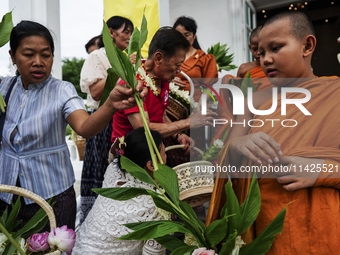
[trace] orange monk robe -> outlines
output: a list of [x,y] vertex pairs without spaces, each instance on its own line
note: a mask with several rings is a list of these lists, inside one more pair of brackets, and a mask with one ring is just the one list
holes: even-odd
[[[203,51],[198,49],[195,53],[183,62],[180,69],[192,79],[197,78],[217,78],[218,74],[217,65],[214,56],[211,54],[207,54]],[[198,84],[195,88],[194,97],[195,101],[199,100],[201,95],[201,91]],[[187,79],[183,75],[179,74],[178,76],[182,81],[186,83],[186,87],[184,90],[190,91],[190,85]],[[216,79],[205,79],[204,82],[210,85],[217,81]]]
[[[300,157],[324,159],[325,165],[329,170],[332,163],[334,172],[321,172],[318,179],[313,187],[288,192],[283,189],[282,185],[278,184],[273,174],[267,174],[259,180],[261,195],[261,209],[252,230],[248,230],[243,237],[248,244],[253,236],[257,237],[275,217],[289,202],[294,202],[288,205],[282,234],[277,236],[272,246],[267,254],[271,255],[286,254],[340,254],[340,198],[339,194],[340,184],[340,149],[340,120],[339,116],[340,110],[340,78],[326,79],[317,78],[301,84],[296,87],[307,88],[311,93],[311,99],[303,105],[313,116],[306,116],[294,105],[287,105],[287,116],[281,116],[281,98],[278,94],[278,108],[273,114],[266,116],[254,116],[254,119],[281,119],[295,119],[299,124],[295,127],[282,127],[279,121],[271,128],[271,124],[256,128],[251,128],[249,133],[262,132],[266,133],[275,139],[280,144],[284,156],[296,156]],[[249,189],[250,182],[249,173],[240,173],[235,191],[240,203],[244,201]],[[218,202],[225,199],[225,192],[221,192],[222,178],[215,189],[209,210],[210,217],[209,221],[215,220],[211,217],[212,212],[219,211],[222,205]],[[220,154],[219,165],[228,165],[228,157],[229,143]],[[270,109],[271,100],[261,105],[260,110]],[[300,98],[301,94],[288,93],[288,98]],[[244,158],[241,165],[251,165],[250,161]],[[336,166],[339,172],[336,172]]]
[[[232,109],[231,105],[230,100],[229,90],[225,89],[221,89],[220,94],[222,105],[218,104],[218,119],[227,119],[229,122],[232,118],[234,121],[234,117],[232,114]],[[256,67],[249,70],[251,77],[256,88],[256,91],[268,88],[273,86],[268,80],[260,65]],[[214,129],[214,134],[212,142],[217,139],[221,139],[226,131],[229,124],[225,124],[223,125],[217,125]],[[225,75],[222,80],[222,84],[230,84],[232,79],[237,82],[237,80],[243,81],[239,78],[231,75]],[[224,142],[227,140],[228,136],[225,136]],[[230,127],[228,132],[230,135]],[[243,76],[246,77],[247,73]]]

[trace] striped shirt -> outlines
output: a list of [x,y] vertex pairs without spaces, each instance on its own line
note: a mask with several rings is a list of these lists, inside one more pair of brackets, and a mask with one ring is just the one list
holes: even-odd
[[[85,109],[83,101],[78,95],[74,87],[71,83],[55,79],[51,75],[46,81],[36,84],[30,84],[27,91],[23,87],[20,75],[16,83],[13,88],[6,110],[6,120],[4,126],[0,148],[0,183],[15,186],[18,178],[22,187],[35,193],[45,199],[48,199],[63,192],[72,186],[75,181],[74,174],[67,145],[65,141],[65,133],[67,124],[66,119],[73,111],[80,109]],[[0,91],[5,98],[5,96],[11,84],[13,77],[3,78],[0,84]],[[12,194],[4,193],[0,193],[0,199],[8,203],[12,198]],[[26,204],[34,203],[30,199],[25,199]],[[11,135],[16,134],[11,139]]]

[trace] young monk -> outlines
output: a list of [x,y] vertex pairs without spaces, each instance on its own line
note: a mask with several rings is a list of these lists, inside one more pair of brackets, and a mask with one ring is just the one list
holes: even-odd
[[251,32],[250,37],[250,43],[248,46],[250,51],[251,51],[254,61],[245,63],[240,66],[237,73],[237,77],[241,78],[245,78],[245,75],[246,77],[248,70],[251,74],[251,78],[262,78],[266,77],[260,65],[260,57],[258,54],[258,36],[262,26],[258,26]]
[[[311,57],[316,45],[315,33],[311,22],[305,14],[298,12],[285,12],[270,18],[263,26],[259,34],[259,46],[261,66],[270,81],[278,90],[277,108],[271,115],[253,115],[245,106],[245,115],[237,117],[237,122],[246,121],[253,119],[279,119],[274,125],[266,124],[258,128],[238,125],[233,129],[226,146],[220,154],[219,165],[252,166],[286,166],[287,172],[281,171],[273,173],[267,173],[260,175],[259,183],[262,199],[260,212],[252,229],[247,231],[243,237],[247,243],[260,234],[265,228],[288,203],[293,202],[288,205],[282,234],[277,236],[272,246],[267,254],[340,254],[340,246],[338,241],[340,236],[340,199],[339,195],[340,183],[339,165],[340,159],[340,142],[339,129],[340,121],[337,117],[339,112],[340,80],[336,78],[315,78],[311,68]],[[281,115],[281,88],[292,87],[309,90],[312,98],[302,105],[312,115],[306,115],[294,105],[288,105],[286,115]],[[255,109],[266,110],[272,107],[272,88],[254,92],[253,101]],[[252,173],[240,173],[235,189],[240,205],[244,200],[248,191]],[[222,182],[219,182],[219,187],[216,186],[209,210],[210,215],[221,206],[218,201],[216,191],[221,190]],[[296,127],[283,127],[279,122],[285,119],[289,119],[297,121]],[[304,98],[303,93],[288,93],[286,97],[290,99]]]

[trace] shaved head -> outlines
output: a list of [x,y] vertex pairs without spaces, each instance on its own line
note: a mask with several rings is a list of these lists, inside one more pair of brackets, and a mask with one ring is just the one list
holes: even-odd
[[287,19],[290,21],[290,30],[297,40],[300,40],[304,38],[309,35],[313,35],[315,38],[315,31],[313,25],[311,21],[307,15],[301,12],[293,11],[286,11],[288,12],[283,12],[275,15],[267,20],[262,27],[263,28],[275,22],[280,20]]
[[262,27],[263,26],[257,26],[257,27],[253,29],[250,35],[250,39],[257,37],[258,37],[260,31]]

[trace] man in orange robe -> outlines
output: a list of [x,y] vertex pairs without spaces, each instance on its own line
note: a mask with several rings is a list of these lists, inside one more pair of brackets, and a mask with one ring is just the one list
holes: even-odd
[[[340,157],[339,112],[340,80],[336,78],[315,78],[310,66],[311,57],[316,45],[316,41],[311,23],[305,14],[298,12],[289,12],[275,15],[265,23],[259,35],[259,49],[261,53],[261,65],[270,81],[279,90],[277,110],[268,115],[253,115],[247,108],[244,116],[238,116],[237,121],[255,119],[260,122],[266,123],[260,127],[253,127],[238,125],[232,131],[227,144],[219,154],[219,165],[224,166],[229,164],[241,167],[249,166],[266,167],[272,166],[285,167],[286,171],[262,172],[259,176],[259,183],[261,194],[261,210],[253,226],[242,235],[246,243],[250,242],[263,231],[281,210],[288,204],[282,234],[277,236],[271,248],[266,254],[340,254],[339,238],[340,234],[340,198],[339,194],[340,184]],[[298,109],[295,105],[288,104],[285,116],[281,114],[281,97],[280,90],[285,87],[293,87],[307,89],[312,97]],[[227,181],[221,173],[215,185],[207,220],[208,224],[217,218],[225,199],[224,185]],[[239,172],[239,177],[234,184],[234,189],[241,205],[248,193],[252,174]],[[270,109],[272,105],[272,88],[253,93],[253,104],[255,109],[264,110]],[[303,93],[286,93],[286,99],[299,99],[304,98]],[[311,116],[301,111],[302,107],[309,111]]]

